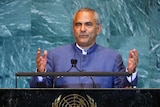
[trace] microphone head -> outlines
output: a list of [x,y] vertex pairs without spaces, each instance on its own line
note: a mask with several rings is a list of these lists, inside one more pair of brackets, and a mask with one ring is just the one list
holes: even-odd
[[71,59],[71,64],[77,64],[77,59]]

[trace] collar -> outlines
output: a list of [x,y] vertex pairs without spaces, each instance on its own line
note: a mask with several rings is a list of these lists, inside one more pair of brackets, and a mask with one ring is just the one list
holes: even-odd
[[76,46],[81,50],[83,55],[87,55],[87,50],[89,49],[85,49],[81,48],[76,42]]
[[79,54],[85,55],[89,54],[96,50],[96,49],[98,45],[95,43],[92,47],[85,49],[84,49],[81,47],[76,43],[75,43],[74,47],[76,48],[74,48],[76,53],[81,53]]

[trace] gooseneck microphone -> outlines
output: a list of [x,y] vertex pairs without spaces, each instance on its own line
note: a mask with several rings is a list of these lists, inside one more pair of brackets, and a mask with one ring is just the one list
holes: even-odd
[[75,70],[78,70],[80,72],[82,71],[78,69],[77,66],[76,66],[78,61],[76,60],[78,59],[71,59],[71,64],[72,64],[71,68],[66,72],[69,72],[73,67],[77,69]]
[[[72,68],[77,68],[75,69],[79,71],[80,72],[84,72],[76,67],[78,66],[76,66],[78,61],[76,60],[78,59],[71,59],[71,67],[65,72],[69,72]],[[63,76],[58,76],[54,78],[53,83],[53,87],[55,87],[56,80],[62,77]],[[96,88],[96,85],[94,79],[90,76],[88,76],[91,80],[93,84],[93,88]]]
[[[79,72],[83,72],[83,71],[78,69],[76,65],[78,61],[76,60],[78,59],[71,59],[71,64],[72,64],[71,68],[66,72],[69,72],[73,67],[76,68]],[[89,75],[89,77],[92,81],[93,84],[93,88],[96,88],[96,85],[94,80],[91,75],[90,77]]]
[[77,61],[77,59],[71,59],[71,61],[72,67],[76,67]]
[[[77,62],[77,59],[71,59],[71,62],[72,66],[65,72],[69,72],[73,67],[77,69],[79,71],[80,71],[76,66]],[[53,87],[55,87],[55,84],[57,79],[62,78],[62,76],[56,76],[53,81]]]

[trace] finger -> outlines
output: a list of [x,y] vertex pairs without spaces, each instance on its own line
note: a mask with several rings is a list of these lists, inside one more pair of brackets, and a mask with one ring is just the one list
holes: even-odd
[[136,61],[138,58],[138,53],[136,49],[132,49],[134,50],[130,50],[130,53],[129,58],[134,58]]
[[36,62],[37,68],[40,66],[43,59],[43,57],[41,55],[41,50],[42,49],[38,48],[37,53]]
[[138,57],[138,51],[135,49],[133,49],[132,52],[134,55],[134,56]]
[[135,60],[134,59],[130,59],[129,61],[129,65],[130,64],[134,66],[138,65],[137,64]]
[[41,58],[41,50],[42,49],[38,48],[37,53],[37,60],[40,56]]
[[44,52],[44,58],[46,61],[48,53],[46,49]]
[[133,50],[130,50],[129,57],[129,58],[133,58]]
[[139,64],[138,63],[138,59],[134,56],[133,58],[129,58],[129,62],[135,65]]
[[136,68],[137,66],[137,62],[132,58],[131,57],[128,61],[128,68],[132,69],[132,70]]
[[36,63],[39,64],[43,62],[43,57],[41,55],[38,59],[37,57]]
[[138,51],[135,49],[133,49],[133,57],[137,65],[138,61]]
[[136,67],[136,64],[134,60],[133,59],[129,59],[128,62],[128,69],[130,72],[133,71],[133,73]]

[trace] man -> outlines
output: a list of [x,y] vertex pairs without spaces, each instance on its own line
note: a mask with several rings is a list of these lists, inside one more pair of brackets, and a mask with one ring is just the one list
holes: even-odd
[[[67,45],[56,48],[48,52],[45,49],[44,54],[44,56],[41,55],[41,50],[39,47],[37,54],[36,62],[37,70],[36,72],[77,72],[104,71],[108,72],[109,71],[116,72],[123,71],[128,72],[132,74],[133,75],[129,77],[121,76],[99,76],[101,77],[95,76],[84,76],[76,77],[70,76],[72,77],[64,76],[59,78],[55,77],[48,77],[50,76],[44,77],[40,76],[34,77],[31,79],[30,86],[31,88],[40,87],[53,87],[54,83],[54,87],[63,88],[114,88],[127,87],[131,85],[136,86],[137,84],[137,73],[136,69],[138,62],[138,54],[137,50],[133,49],[134,50],[130,50],[130,54],[128,60],[128,66],[126,69],[123,63],[121,55],[114,51],[96,44],[96,39],[97,35],[101,32],[102,27],[100,21],[100,19],[98,13],[93,10],[89,8],[82,8],[76,12],[73,18],[73,30],[76,42],[72,44]],[[75,58],[77,62],[76,66],[71,69],[71,60]]]

